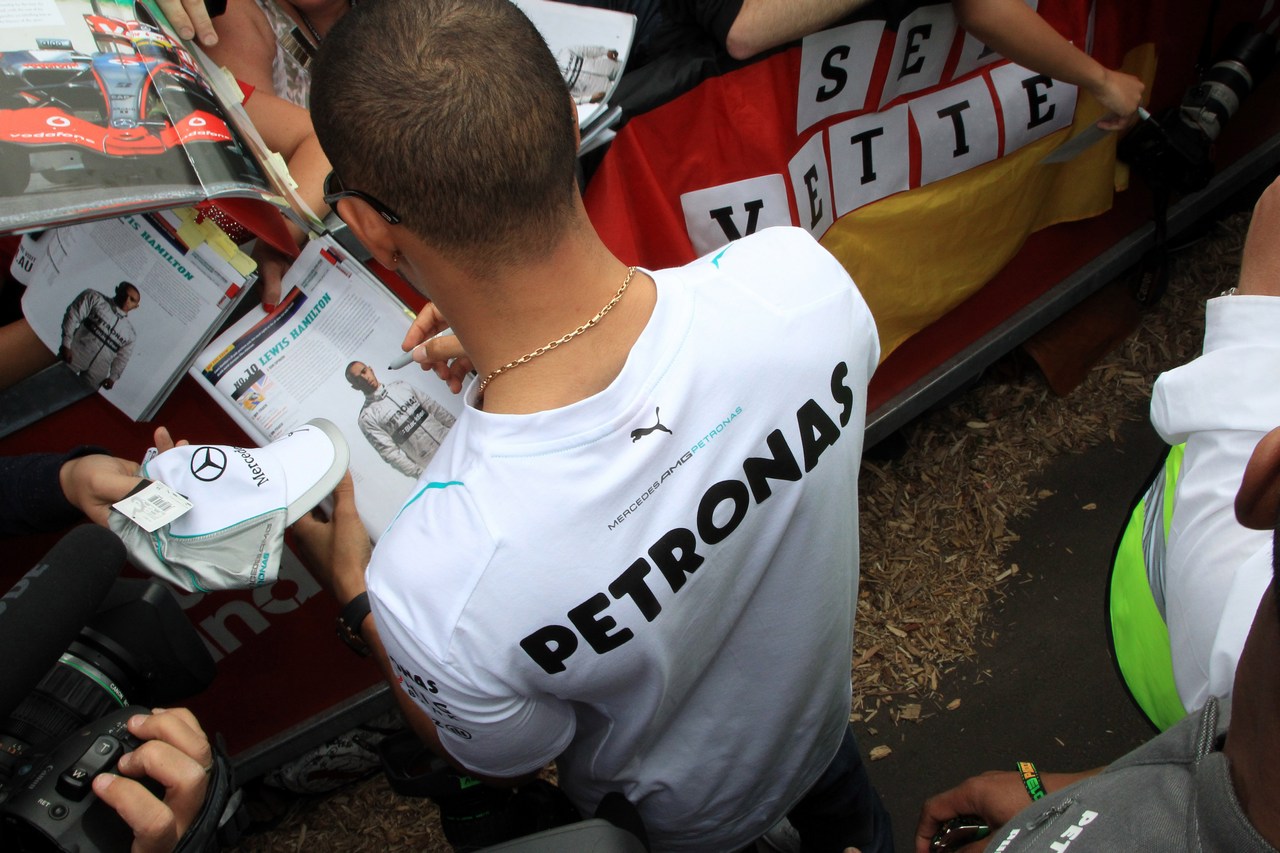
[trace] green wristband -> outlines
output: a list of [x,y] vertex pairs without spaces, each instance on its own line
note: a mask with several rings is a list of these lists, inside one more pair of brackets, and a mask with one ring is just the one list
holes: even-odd
[[1045,797],[1046,793],[1039,773],[1033,763],[1028,761],[1017,761],[1016,768],[1030,797],[1034,801]]

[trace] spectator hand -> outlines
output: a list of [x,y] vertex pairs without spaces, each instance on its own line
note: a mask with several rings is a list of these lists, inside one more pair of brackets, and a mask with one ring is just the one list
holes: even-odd
[[[59,472],[60,485],[67,499],[96,524],[106,526],[111,506],[131,492],[142,479],[138,463],[105,455],[90,455],[73,459],[63,464]],[[155,444],[160,453],[187,444],[186,440],[175,442],[165,427],[159,427],[154,434]]]
[[1123,131],[1137,122],[1137,109],[1141,104],[1146,85],[1137,77],[1122,72],[1106,69],[1100,85],[1091,92],[1110,113],[1096,123],[1099,128],[1110,131]]
[[415,319],[402,344],[402,349],[408,351],[427,341],[426,345],[414,353],[414,359],[426,370],[433,370],[442,381],[446,382],[453,393],[459,393],[465,378],[473,369],[473,365],[455,335],[435,336],[449,327],[449,323],[432,302],[428,302]]
[[[200,812],[205,799],[209,780],[208,769],[213,765],[213,754],[207,737],[192,713],[186,709],[157,709],[151,715],[132,716],[127,725],[131,734],[146,742],[120,759],[116,769],[121,775],[102,773],[93,780],[93,791],[102,801],[115,810],[134,832],[133,853],[170,853]],[[160,800],[134,779],[144,776],[153,779],[165,787],[164,799]]]
[[313,571],[320,582],[341,604],[345,604],[365,590],[364,573],[372,553],[372,545],[356,509],[353,480],[348,472],[343,478],[332,494],[333,510],[330,518],[323,519],[317,510],[299,519],[292,528],[300,556],[305,564]]
[[198,36],[198,41],[206,47],[218,44],[218,37],[207,11],[204,0],[157,0],[162,12],[182,38],[189,39]]
[[[916,831],[915,845],[917,853],[928,853],[931,840],[944,822],[961,815],[979,815],[994,829],[1003,825],[1030,802],[1020,774],[1012,771],[989,771],[981,775],[972,777],[956,787],[928,799],[923,805]],[[986,841],[967,846],[979,851]]]
[[90,455],[73,459],[63,464],[59,472],[60,483],[64,494],[68,500],[96,524],[106,526],[112,504],[124,498],[141,481],[138,464],[129,460],[103,455]]
[[282,295],[282,280],[292,263],[293,259],[277,250],[262,240],[258,240],[252,256],[258,265],[259,283],[261,290],[261,303],[264,310],[269,313],[275,309],[279,303]]
[[[983,818],[994,832],[1032,803],[1021,775],[1013,771],[988,771],[965,781],[958,786],[928,799],[923,805],[916,831],[916,853],[927,853],[931,839],[944,822],[960,815],[977,815]],[[1103,767],[1075,773],[1041,773],[1044,790],[1052,793],[1099,772]],[[965,846],[964,851],[980,851],[989,839]]]
[[190,445],[188,441],[184,439],[175,442],[166,427],[160,426],[155,431],[153,435],[153,441],[158,452],[162,453],[177,447]]

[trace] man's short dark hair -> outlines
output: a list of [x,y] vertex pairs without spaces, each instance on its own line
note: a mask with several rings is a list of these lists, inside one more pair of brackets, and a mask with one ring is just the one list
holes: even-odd
[[140,292],[136,286],[127,280],[119,283],[115,289],[115,301],[117,305],[123,305],[127,292],[132,291],[140,300]]
[[311,110],[317,136],[344,186],[373,195],[401,216],[403,224],[438,249],[471,268],[511,264],[532,256],[560,235],[573,209],[576,117],[559,68],[535,26],[508,0],[379,0],[354,7],[326,36],[312,69]]
[[367,386],[362,377],[357,379],[352,369],[359,364],[363,370],[364,363],[357,360],[349,363],[344,372],[344,376],[353,389],[363,391]]

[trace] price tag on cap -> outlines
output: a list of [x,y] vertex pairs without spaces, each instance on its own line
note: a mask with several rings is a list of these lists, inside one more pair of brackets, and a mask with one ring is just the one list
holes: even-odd
[[162,482],[144,480],[133,492],[112,506],[148,532],[152,533],[182,516],[192,508],[192,502]]

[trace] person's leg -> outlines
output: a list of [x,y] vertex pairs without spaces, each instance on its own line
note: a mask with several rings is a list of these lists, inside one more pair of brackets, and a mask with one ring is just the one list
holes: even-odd
[[893,842],[890,818],[868,776],[851,729],[847,729],[839,749],[828,767],[814,785],[788,814],[788,820],[800,835],[804,853],[840,853],[851,846],[864,853],[893,853]]

